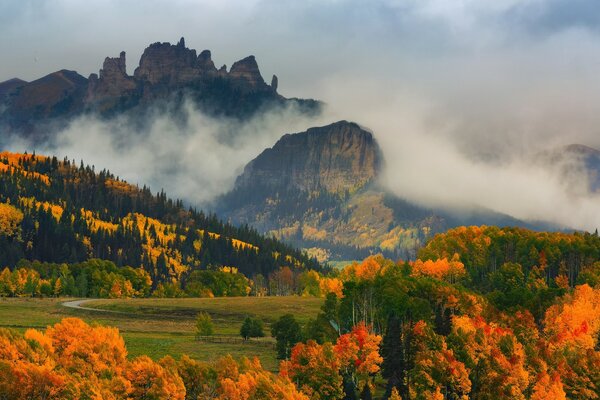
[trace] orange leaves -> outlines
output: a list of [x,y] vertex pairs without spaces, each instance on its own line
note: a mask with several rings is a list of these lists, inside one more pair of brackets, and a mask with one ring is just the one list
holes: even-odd
[[352,371],[356,371],[356,374],[364,377],[379,372],[381,364],[383,360],[379,353],[379,345],[382,339],[381,336],[370,333],[365,323],[361,323],[354,327],[350,333],[340,336],[337,341],[334,349],[340,361],[342,368]]
[[566,395],[559,375],[555,373],[552,377],[545,372],[543,372],[538,378],[537,382],[534,387],[532,396],[530,400],[566,400]]
[[418,258],[413,264],[413,274],[417,276],[429,276],[440,280],[444,280],[454,284],[457,280],[466,275],[466,271],[463,263],[457,260],[459,256],[455,255],[450,262],[446,257],[435,261],[430,260],[422,261]]
[[382,339],[379,335],[372,334],[365,324],[361,323],[353,328],[351,332],[340,336],[335,345],[328,343],[320,345],[313,341],[296,344],[292,350],[290,360],[282,362],[280,368],[281,376],[288,378],[297,383],[298,387],[312,399],[324,399],[337,398],[341,395],[342,379],[342,374],[354,377],[361,386],[368,381],[370,376],[378,373],[383,360],[379,353],[379,345]]
[[59,364],[68,370],[84,375],[94,375],[109,371],[121,371],[125,366],[127,353],[123,339],[116,328],[98,326],[93,328],[78,318],[65,318],[59,323],[47,329],[46,334],[52,341]]
[[341,277],[343,281],[351,280],[366,281],[373,281],[384,269],[384,265],[390,263],[380,255],[375,256],[371,256],[362,261],[360,264],[354,263],[346,266],[341,273]]
[[340,279],[336,278],[321,278],[319,281],[319,286],[322,297],[326,297],[328,293],[333,293],[339,298],[343,298],[343,283]]
[[263,370],[259,360],[256,358],[252,360],[244,359],[240,362],[239,368],[229,372],[227,375],[218,375],[219,385],[219,394],[218,399],[225,400],[276,399],[303,400],[309,400],[306,395],[298,391],[295,385],[284,375],[276,376],[268,372]]
[[544,321],[545,326],[544,330],[550,342],[556,346],[563,346],[567,344],[573,344],[586,349],[594,348],[597,342],[597,336],[600,329],[600,290],[591,288],[589,285],[585,284],[576,287],[573,293],[564,297],[562,304],[558,304],[551,307],[547,310]]
[[453,317],[452,323],[453,327],[452,336],[462,342],[460,350],[467,358],[467,364],[474,365],[477,370],[470,375],[477,378],[472,385],[489,390],[495,390],[496,398],[519,398],[524,399],[523,392],[529,385],[530,377],[526,367],[526,354],[522,344],[517,339],[511,330],[500,326],[494,323],[489,323],[479,316],[474,318],[466,316]]
[[132,361],[124,376],[130,381],[131,389],[129,393],[133,398],[144,399],[164,399],[183,400],[185,397],[185,388],[182,379],[175,373],[155,362],[146,356],[141,356]]
[[327,343],[320,345],[313,341],[309,341],[305,344],[299,342],[292,350],[289,362],[282,362],[281,368],[284,376],[288,376],[294,382],[295,382],[302,392],[307,394],[309,398],[315,400],[340,398],[342,394],[342,378],[339,372],[340,363],[331,343]]

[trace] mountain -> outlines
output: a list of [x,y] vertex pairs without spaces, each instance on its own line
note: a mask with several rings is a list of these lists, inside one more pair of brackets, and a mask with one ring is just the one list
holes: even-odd
[[249,224],[259,230],[305,248],[321,259],[359,258],[372,251],[382,251],[405,257],[407,252],[414,253],[417,244],[422,242],[431,229],[440,230],[444,223],[443,219],[429,211],[413,205],[383,190],[377,181],[383,164],[382,153],[372,133],[351,122],[340,121],[330,125],[309,129],[305,132],[285,135],[271,148],[264,151],[247,165],[237,179],[233,190],[218,200],[217,213],[233,223]]
[[101,71],[86,78],[73,71],[61,70],[31,82],[14,79],[0,83],[0,126],[4,126],[10,132],[22,135],[44,135],[64,125],[72,117],[88,113],[109,117],[129,112],[129,116],[143,115],[144,110],[171,105],[171,112],[181,106],[186,99],[191,99],[197,107],[206,113],[244,119],[266,108],[293,104],[306,113],[318,112],[321,104],[314,100],[288,99],[277,93],[278,79],[274,75],[269,85],[264,81],[254,56],[249,56],[233,64],[229,71],[225,65],[217,70],[208,49],[198,53],[186,47],[182,37],[177,44],[155,43],[146,48],[133,75],[128,75],[126,69],[126,55],[124,51],[116,58],[105,58]]
[[532,229],[556,230],[558,227],[540,222],[527,222],[485,209],[474,209],[460,213],[441,209],[431,210],[411,203],[386,190],[378,181],[384,162],[382,152],[372,133],[352,122],[340,121],[327,126],[311,128],[304,132],[284,135],[273,147],[265,150],[245,167],[232,190],[217,201],[215,207],[217,214],[235,224],[247,224],[266,234],[271,235],[305,249],[320,260],[358,259],[380,251],[391,258],[414,258],[418,249],[431,235],[459,225],[480,225],[519,226]]
[[54,263],[78,263],[94,258],[112,261],[118,266],[142,267],[155,283],[178,281],[184,283],[192,271],[224,267],[234,267],[249,278],[257,274],[267,275],[283,266],[289,266],[299,270],[319,267],[318,263],[297,250],[276,240],[262,236],[247,226],[237,227],[221,222],[213,215],[207,215],[200,211],[184,208],[182,202],[168,199],[164,191],[153,195],[147,187],[139,188],[120,180],[107,171],[95,172],[93,167],[75,164],[67,159],[60,161],[53,157],[2,152],[0,156],[0,265],[13,267],[22,259]]

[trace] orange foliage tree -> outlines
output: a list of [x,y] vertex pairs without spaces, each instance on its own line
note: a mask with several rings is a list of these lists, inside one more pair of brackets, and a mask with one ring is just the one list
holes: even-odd
[[450,283],[454,283],[467,274],[463,263],[459,261],[458,255],[455,254],[453,258],[450,261],[446,258],[439,259],[434,261],[430,260],[422,261],[418,258],[413,264],[413,274],[419,276],[430,276],[437,279],[447,281]]
[[334,347],[335,352],[339,360],[342,373],[352,376],[357,382],[361,386],[368,383],[368,377],[379,372],[381,364],[383,360],[379,353],[379,347],[382,337],[371,333],[368,328],[363,322],[353,328],[352,331],[339,337]]
[[300,390],[313,400],[338,399],[343,396],[342,385],[342,378],[339,373],[340,363],[333,346],[330,342],[320,345],[313,341],[309,341],[305,344],[299,342],[292,350],[290,360],[281,362],[280,367],[280,375],[288,378],[296,384]]

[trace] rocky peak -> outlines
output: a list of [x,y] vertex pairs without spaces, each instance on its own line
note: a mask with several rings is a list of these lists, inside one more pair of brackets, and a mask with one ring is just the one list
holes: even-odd
[[214,63],[211,58],[211,51],[209,50],[203,50],[198,56],[196,63],[197,67],[204,71],[209,72],[215,72],[217,71]]
[[272,77],[271,84],[271,88],[275,91],[277,91],[278,85],[278,77],[274,74]]
[[126,54],[123,50],[117,59],[108,57],[104,59],[103,67],[99,72],[99,76],[95,74],[91,74],[88,81],[87,93],[84,101],[88,104],[94,104],[102,108],[112,106],[119,98],[135,89],[136,85],[132,78],[126,74]]
[[266,85],[260,73],[258,65],[254,56],[251,55],[239,61],[238,61],[233,64],[229,73],[229,77],[236,79],[241,79],[245,81],[252,87],[262,86]]
[[337,193],[356,190],[377,178],[382,162],[381,151],[371,133],[354,123],[343,120],[327,126],[309,129],[305,132],[285,135],[271,148],[266,150],[246,166],[236,183],[237,187],[249,187],[253,185],[269,186],[278,189],[292,188],[309,191],[325,190],[331,193]]
[[114,58],[106,57],[104,62],[103,67],[99,72],[100,79],[108,77],[109,79],[115,76],[122,76],[127,77],[126,68],[126,53],[122,50],[118,58]]
[[158,42],[153,44],[146,48],[140,59],[139,67],[134,71],[134,77],[138,80],[146,81],[151,84],[165,83],[170,84],[177,84],[191,81],[200,75],[199,71],[195,66],[197,58],[195,50],[186,48],[184,39],[182,37],[177,45],[172,45],[167,42],[162,43]]

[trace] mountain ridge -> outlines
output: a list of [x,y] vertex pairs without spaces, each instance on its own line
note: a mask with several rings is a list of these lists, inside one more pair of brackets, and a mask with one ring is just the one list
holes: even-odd
[[121,52],[118,57],[106,57],[100,70],[86,78],[74,71],[60,70],[30,82],[26,82],[16,78],[0,83],[0,124],[15,134],[29,136],[43,135],[55,125],[64,126],[66,121],[75,116],[92,113],[107,117],[129,112],[132,117],[157,104],[167,102],[182,103],[183,98],[190,98],[201,111],[214,115],[245,119],[266,108],[294,104],[303,113],[319,113],[322,103],[311,99],[286,98],[277,92],[278,78],[274,75],[269,86],[264,80],[254,56],[248,56],[234,63],[228,72],[225,64],[217,70],[208,49],[198,53],[186,47],[182,37],[176,45],[165,42],[157,42],[150,45],[143,52],[138,66],[132,75],[128,75],[126,68],[126,52]]

